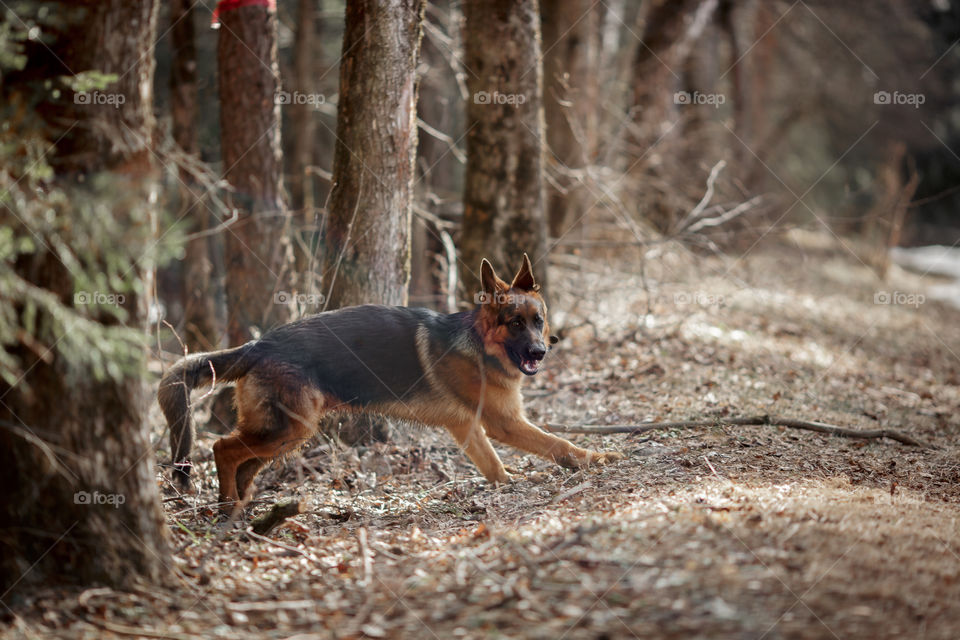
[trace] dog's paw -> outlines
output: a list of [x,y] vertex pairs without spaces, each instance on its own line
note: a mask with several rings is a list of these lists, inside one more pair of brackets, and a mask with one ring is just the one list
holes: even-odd
[[590,451],[590,463],[602,465],[609,464],[624,459],[624,455],[618,452],[600,452]]
[[513,482],[516,477],[513,473],[508,472],[505,468],[503,468],[486,476],[487,481],[494,486],[504,486]]

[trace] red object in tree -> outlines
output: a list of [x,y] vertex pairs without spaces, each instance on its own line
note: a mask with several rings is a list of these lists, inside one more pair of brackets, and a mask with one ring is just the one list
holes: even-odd
[[217,29],[220,25],[219,18],[220,13],[248,6],[261,6],[266,7],[268,11],[276,11],[276,0],[220,0],[214,10],[211,19],[211,28]]

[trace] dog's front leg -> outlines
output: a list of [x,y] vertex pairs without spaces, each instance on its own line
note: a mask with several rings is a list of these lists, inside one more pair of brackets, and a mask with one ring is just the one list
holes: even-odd
[[552,434],[547,433],[528,421],[523,414],[506,415],[485,412],[484,423],[487,433],[490,437],[503,443],[535,454],[569,468],[579,468],[597,464],[605,464],[624,458],[622,454],[614,452],[597,452],[578,447],[566,440]]
[[452,426],[447,424],[446,428],[450,432],[466,454],[477,467],[488,481],[492,483],[507,483],[511,477],[506,471],[499,457],[481,426],[475,422],[463,422]]

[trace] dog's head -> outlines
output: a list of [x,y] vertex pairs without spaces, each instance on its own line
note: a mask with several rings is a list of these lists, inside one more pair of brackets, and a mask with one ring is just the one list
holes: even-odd
[[535,281],[528,256],[524,254],[522,264],[510,284],[499,278],[490,263],[484,258],[481,265],[481,277],[482,293],[477,296],[478,310],[478,323],[487,353],[498,357],[507,369],[515,368],[526,375],[535,375],[548,349],[546,343],[554,344],[557,339],[549,335],[546,306]]

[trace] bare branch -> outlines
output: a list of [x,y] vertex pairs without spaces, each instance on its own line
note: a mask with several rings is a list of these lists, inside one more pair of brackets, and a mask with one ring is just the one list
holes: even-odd
[[669,422],[658,422],[635,425],[566,425],[550,423],[546,425],[547,430],[554,433],[609,434],[627,433],[636,434],[657,430],[698,428],[720,426],[776,426],[820,432],[842,437],[862,439],[878,439],[887,438],[909,446],[931,449],[936,447],[896,430],[887,429],[865,430],[853,429],[820,422],[802,420],[766,415],[761,416],[724,418]]

